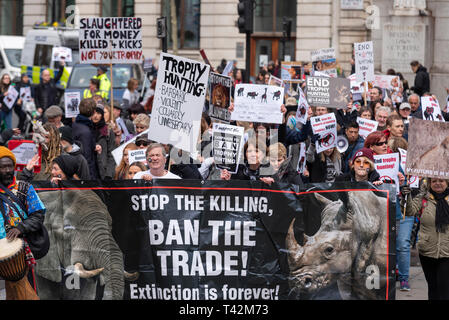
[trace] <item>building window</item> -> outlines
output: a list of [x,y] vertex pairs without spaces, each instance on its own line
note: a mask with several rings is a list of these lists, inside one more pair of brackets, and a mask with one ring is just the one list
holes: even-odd
[[23,0],[0,0],[0,34],[5,35],[23,35]]
[[292,20],[292,31],[296,29],[296,19],[297,5],[296,0],[256,0],[256,6],[254,12],[255,19],[254,20],[255,25],[254,26],[255,32],[269,32],[278,33],[283,31],[283,16]]
[[134,0],[101,0],[101,17],[134,17]]
[[[176,0],[174,1],[176,8],[178,47],[180,49],[198,49],[200,46],[200,0]],[[172,31],[171,19],[170,0],[163,0],[163,15],[167,17],[168,46],[171,48],[173,47]]]
[[66,19],[71,13],[72,12],[66,13],[66,9],[68,6],[75,5],[75,0],[47,0],[47,8],[46,21],[52,23],[57,22],[62,23],[60,22],[65,22]]

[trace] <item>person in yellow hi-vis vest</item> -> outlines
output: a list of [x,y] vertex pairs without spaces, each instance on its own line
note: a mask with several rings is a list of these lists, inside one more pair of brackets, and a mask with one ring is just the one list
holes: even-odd
[[89,88],[85,89],[83,93],[83,99],[90,98],[91,98],[95,95],[101,96],[104,100],[106,95],[107,94],[103,91],[100,91],[99,89],[100,85],[100,81],[99,79],[91,78],[89,84]]
[[97,75],[92,78],[97,79],[100,81],[99,90],[105,93],[104,99],[109,99],[109,91],[111,87],[111,83],[106,74],[108,68],[102,65],[97,68]]

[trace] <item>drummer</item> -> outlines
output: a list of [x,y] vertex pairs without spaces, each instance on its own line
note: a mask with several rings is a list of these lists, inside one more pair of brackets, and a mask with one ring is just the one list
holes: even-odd
[[[39,228],[44,219],[46,209],[32,185],[26,182],[16,180],[14,173],[15,173],[16,158],[12,152],[6,147],[0,146],[0,203],[0,209],[1,213],[0,218],[0,239],[6,238],[11,241]],[[35,286],[34,271],[35,260],[28,244],[25,244],[26,260],[30,270],[28,278],[32,287],[36,290]],[[23,208],[27,208],[27,212],[23,212]],[[12,194],[6,196],[10,191]],[[18,202],[22,202],[22,206]],[[25,218],[22,221],[21,217]]]

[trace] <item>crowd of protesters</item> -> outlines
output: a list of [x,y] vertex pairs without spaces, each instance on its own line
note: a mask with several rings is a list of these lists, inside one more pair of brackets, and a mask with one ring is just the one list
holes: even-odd
[[[401,75],[402,88],[399,94],[399,100],[392,101],[379,86],[371,88],[366,97],[362,96],[357,100],[351,100],[345,109],[329,109],[325,107],[310,107],[306,125],[299,125],[294,121],[299,97],[286,96],[281,110],[284,114],[284,121],[281,125],[235,121],[230,123],[245,128],[245,141],[242,160],[235,175],[214,165],[211,143],[213,119],[208,116],[209,106],[207,98],[203,111],[198,158],[180,163],[172,159],[182,159],[182,152],[168,145],[149,140],[146,134],[151,122],[151,113],[156,79],[152,80],[150,87],[143,96],[138,93],[139,80],[129,78],[128,87],[121,101],[117,101],[111,106],[108,99],[109,83],[104,67],[99,67],[97,76],[91,79],[89,88],[85,88],[77,117],[69,120],[64,117],[64,111],[56,100],[55,83],[59,79],[51,79],[48,71],[42,72],[42,83],[32,87],[31,93],[37,108],[40,123],[34,127],[33,139],[43,147],[41,160],[35,156],[19,174],[22,180],[47,180],[57,184],[59,180],[74,180],[177,179],[258,180],[270,185],[274,183],[290,183],[297,184],[342,181],[367,181],[376,186],[383,183],[374,165],[374,155],[397,152],[397,148],[407,149],[409,117],[422,118],[420,96],[431,95],[428,74],[425,68],[415,61],[410,66],[417,74],[415,83],[411,88]],[[347,139],[348,147],[343,153],[336,147],[317,153],[315,146],[316,136],[312,133],[310,117],[335,112],[339,134]],[[410,238],[414,221],[413,216],[403,217],[401,208],[397,200],[397,275],[402,290],[409,290]],[[0,79],[0,97],[2,128],[0,143],[7,146],[7,141],[23,132],[24,118],[20,99],[12,109],[19,115],[19,128],[12,128],[11,111],[2,104],[12,80],[6,75]],[[278,62],[270,61],[257,75],[255,84],[267,84],[271,74],[280,78],[280,67]],[[365,138],[360,137],[357,117],[378,121],[378,129]],[[146,162],[129,162],[129,151],[146,148]],[[244,71],[234,66],[231,75],[235,85],[243,82]],[[111,151],[125,144],[117,164]],[[30,86],[30,80],[25,74],[16,86]],[[448,295],[447,287],[432,293],[432,297]],[[417,211],[422,203],[417,200],[407,211]],[[402,171],[398,178],[402,187],[408,184]],[[306,148],[305,159],[300,158],[300,143]],[[34,173],[33,169],[37,163],[41,163],[41,173]],[[398,196],[398,200],[402,200],[404,194],[410,194],[410,190],[406,188]],[[443,251],[445,259],[449,259],[448,241]],[[226,65],[225,61],[215,70],[221,73]],[[430,260],[426,261],[427,270],[435,268]],[[305,170],[299,170],[301,161],[305,161]],[[442,193],[447,192],[447,181],[443,186]],[[393,70],[389,70],[389,75],[399,75]],[[444,119],[449,120],[449,114],[443,112]],[[422,192],[435,192],[422,188]],[[229,112],[233,111],[232,103]]]

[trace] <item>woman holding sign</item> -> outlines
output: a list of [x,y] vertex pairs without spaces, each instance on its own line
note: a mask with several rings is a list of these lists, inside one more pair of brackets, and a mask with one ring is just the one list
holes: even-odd
[[[449,300],[449,199],[449,188],[447,180],[435,178],[430,178],[430,188],[424,182],[419,194],[410,201],[410,197],[406,207],[406,214],[412,217],[416,215],[420,215],[420,229],[418,235],[418,242],[417,246],[420,260],[428,286],[428,300]],[[407,192],[410,193],[409,187]]]

